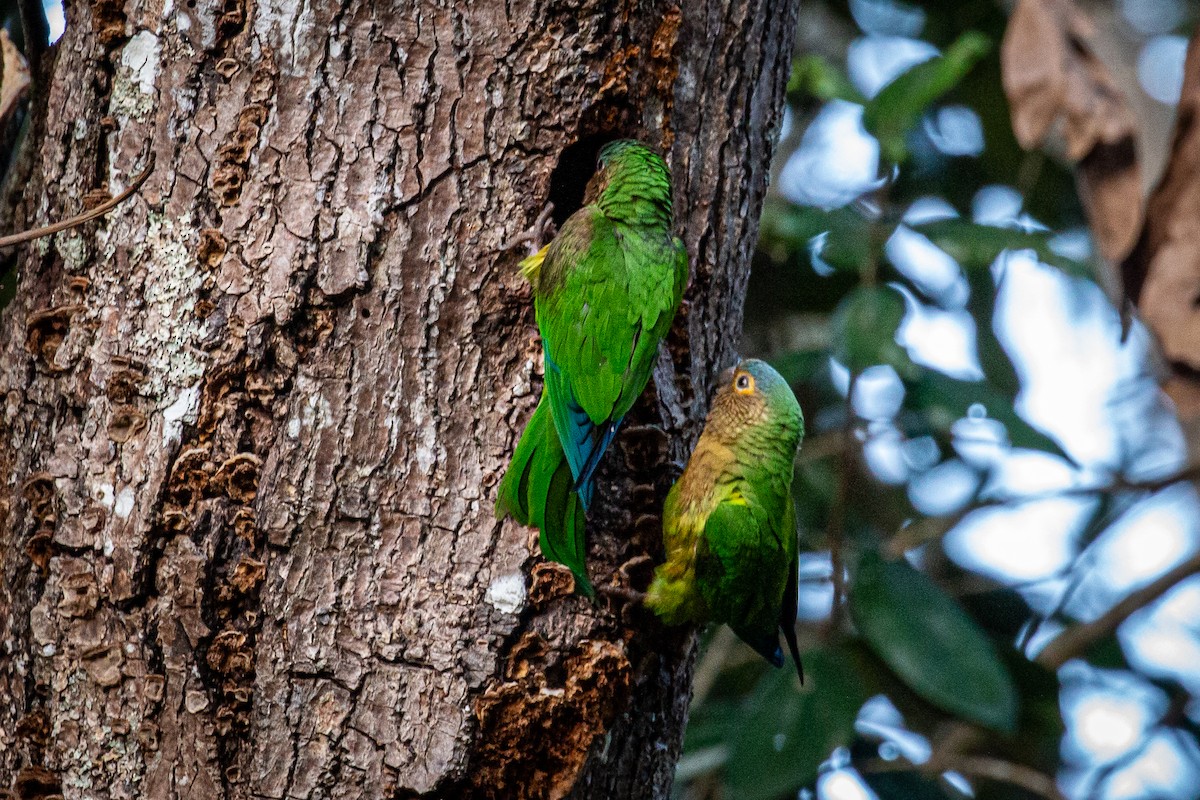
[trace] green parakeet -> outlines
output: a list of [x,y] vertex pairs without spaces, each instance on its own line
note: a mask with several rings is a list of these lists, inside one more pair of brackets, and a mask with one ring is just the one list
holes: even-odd
[[571,568],[581,592],[592,594],[585,567],[584,519],[594,490],[593,479],[598,462],[651,376],[659,344],[669,330],[687,279],[687,251],[674,235],[670,172],[661,157],[637,141],[621,140],[606,144],[599,152],[597,170],[586,187],[583,206],[569,217],[551,243],[522,263],[522,270],[533,288],[537,324],[543,341],[545,379],[541,399],[521,438],[499,490],[497,513],[539,528],[542,554]]
[[666,562],[659,566],[644,603],[668,624],[726,622],[736,634],[777,667],[785,662],[778,638],[781,630],[803,679],[795,632],[798,562],[794,504],[791,492],[795,456],[804,431],[802,412],[786,380],[765,362],[751,359],[724,373],[701,436],[679,480],[672,487],[664,504],[663,527]]

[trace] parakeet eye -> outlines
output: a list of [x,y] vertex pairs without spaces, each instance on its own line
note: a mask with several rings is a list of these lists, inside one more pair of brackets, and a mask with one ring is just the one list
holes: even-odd
[[754,380],[752,376],[744,372],[737,375],[735,381],[735,390],[740,394],[751,394],[754,390]]

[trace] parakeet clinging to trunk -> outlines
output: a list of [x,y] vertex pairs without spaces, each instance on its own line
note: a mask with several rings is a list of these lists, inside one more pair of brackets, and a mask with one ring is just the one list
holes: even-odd
[[571,215],[551,243],[522,263],[522,270],[533,287],[537,323],[543,342],[545,380],[541,399],[521,438],[499,490],[497,511],[539,528],[543,555],[570,567],[582,592],[592,594],[585,567],[584,518],[594,490],[593,475],[620,424],[649,381],[659,343],[669,330],[687,280],[686,250],[674,235],[670,173],[661,156],[634,140],[607,143],[599,152],[597,170],[586,187],[583,207]]
[[765,362],[750,359],[723,374],[703,431],[682,475],[669,492],[664,506],[663,525],[666,562],[659,566],[644,602],[668,624],[726,622],[736,634],[779,668],[785,662],[778,638],[782,631],[803,681],[795,630],[797,603],[797,546],[794,503],[791,492],[795,456],[805,428],[800,408],[786,380]]

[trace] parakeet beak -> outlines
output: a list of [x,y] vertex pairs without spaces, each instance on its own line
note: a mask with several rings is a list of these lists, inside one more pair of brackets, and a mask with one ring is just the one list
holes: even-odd
[[724,385],[730,383],[732,380],[735,369],[735,366],[730,366],[721,372],[718,378],[718,385]]

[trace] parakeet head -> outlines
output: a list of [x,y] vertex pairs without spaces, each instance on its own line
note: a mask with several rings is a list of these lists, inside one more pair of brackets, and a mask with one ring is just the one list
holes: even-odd
[[658,222],[664,219],[669,223],[671,215],[671,179],[669,170],[661,156],[637,140],[625,139],[610,142],[602,147],[597,158],[597,169],[586,187],[584,204],[598,204],[612,219],[629,219],[637,217],[652,217],[645,222]]
[[721,374],[709,419],[709,426],[716,425],[722,438],[732,442],[764,436],[779,440],[782,445],[794,451],[799,439],[803,435],[804,425],[801,409],[787,381],[766,362],[755,359],[746,359]]

